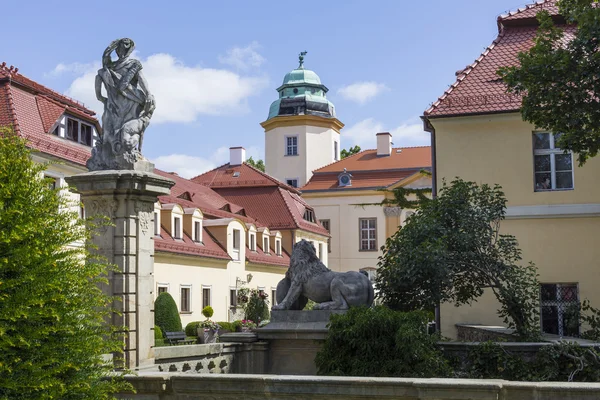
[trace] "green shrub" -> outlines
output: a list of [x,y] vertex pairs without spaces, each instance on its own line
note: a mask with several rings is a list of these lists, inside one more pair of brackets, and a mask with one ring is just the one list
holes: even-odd
[[467,359],[467,369],[468,377],[472,378],[481,379],[530,380],[539,380],[532,376],[532,368],[531,363],[527,363],[520,357],[512,354],[496,342],[489,341],[481,343],[470,350]]
[[213,316],[214,312],[213,308],[211,306],[207,306],[203,308],[202,312],[203,316],[204,316],[208,319],[209,319]]
[[316,357],[315,361],[319,375],[414,377],[443,377],[450,376],[452,372],[442,353],[437,347],[438,336],[427,334],[428,313],[418,311],[404,313],[394,311],[382,306],[371,308],[351,308],[346,314],[335,314],[331,316],[328,335]]
[[[268,295],[255,289],[248,290],[248,289],[243,289],[239,291],[247,296],[248,300],[243,306],[245,315],[245,319],[254,321],[258,324],[261,320],[267,320],[270,318],[269,307]],[[241,292],[244,290],[247,292]]]
[[167,292],[162,292],[157,298],[154,305],[155,309],[155,325],[157,325],[161,328],[162,332],[179,332],[183,330],[182,325],[177,306],[171,295]]
[[185,328],[185,330],[186,336],[197,337],[197,332],[198,328],[202,322],[203,321],[195,321],[188,323]]
[[161,329],[159,326],[155,325],[154,329],[154,333],[155,341],[158,339],[163,339],[164,337]]
[[224,331],[235,332],[236,330],[236,326],[235,322],[218,322],[217,324],[221,327],[221,331],[226,330]]

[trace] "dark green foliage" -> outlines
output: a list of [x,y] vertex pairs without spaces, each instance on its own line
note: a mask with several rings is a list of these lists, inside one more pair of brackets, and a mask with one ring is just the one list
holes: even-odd
[[265,166],[264,161],[260,159],[256,161],[253,160],[253,157],[249,157],[246,161],[246,163],[263,172],[265,172]]
[[[400,207],[404,209],[419,209],[421,205],[431,200],[430,196],[432,192],[431,188],[415,189],[401,187],[391,190],[394,196],[394,199],[386,199],[381,202],[381,205],[391,205]],[[381,191],[390,192],[386,188]],[[414,199],[409,200],[410,196],[414,196]]]
[[202,323],[204,321],[195,321],[188,323],[185,328],[186,337],[187,336],[194,337],[198,336],[198,328]]
[[[159,339],[163,339],[164,336],[163,335],[162,331],[159,326],[155,325],[154,330],[154,334],[155,340]],[[187,326],[186,328],[186,333],[187,331]]]
[[241,321],[235,321],[233,322],[220,322],[216,323],[221,327],[221,330],[225,330],[231,332],[241,331]]
[[183,330],[182,325],[177,306],[171,295],[167,292],[162,292],[157,298],[154,303],[155,313],[155,325],[159,326],[163,332],[179,332]]
[[497,343],[489,342],[482,343],[470,351],[467,360],[467,376],[471,378],[484,379],[498,379],[526,381],[569,381],[596,382],[600,381],[600,354],[597,348],[582,347],[575,343],[565,341],[553,345],[543,346],[533,360],[525,361],[518,352],[513,352]]
[[539,329],[537,320],[539,288],[536,270],[532,264],[520,267],[521,253],[514,236],[499,234],[500,222],[505,217],[506,199],[499,186],[491,187],[457,179],[449,185],[444,184],[436,199],[421,203],[419,212],[411,216],[408,223],[387,241],[380,258],[376,285],[383,302],[392,309],[405,311],[434,308],[439,302],[454,302],[457,306],[471,303],[483,294],[485,288],[489,288],[501,304],[501,308],[498,312],[508,326],[516,328],[518,334],[524,339],[535,338]]
[[579,164],[583,164],[588,158],[596,156],[600,148],[600,84],[598,77],[600,69],[600,49],[598,39],[600,35],[600,8],[595,0],[561,0],[559,4],[560,12],[570,24],[578,24],[572,40],[567,40],[562,29],[554,26],[551,16],[545,10],[537,15],[540,23],[534,46],[528,51],[519,54],[519,66],[501,68],[498,73],[507,85],[508,92],[524,96],[521,111],[523,119],[542,129],[562,134],[559,143],[560,148],[577,152]]
[[238,297],[242,298],[246,296],[248,300],[242,303],[245,315],[245,319],[254,321],[257,325],[262,321],[270,318],[268,295],[264,292],[260,292],[256,289],[251,289],[243,288],[239,290]]
[[211,306],[207,306],[203,308],[202,312],[203,316],[204,316],[208,319],[209,319],[213,316],[214,312],[213,308]]
[[361,147],[357,145],[353,147],[350,147],[347,151],[346,149],[342,149],[340,153],[341,159],[343,159],[350,156],[358,153],[361,151]]
[[49,181],[40,179],[47,166],[33,163],[25,141],[7,130],[0,129],[0,399],[110,399],[110,394],[129,388],[121,379],[108,378],[113,365],[104,363],[102,354],[123,352],[123,337],[114,328],[104,323],[112,314],[110,306],[113,300],[102,293],[98,284],[106,284],[107,263],[89,253],[91,233],[86,224],[90,222],[78,218],[77,212],[69,211],[68,206],[78,209],[79,204],[68,204],[65,196],[50,188]]
[[410,377],[439,377],[450,376],[451,369],[436,345],[439,336],[427,334],[428,313],[422,312],[403,313],[394,311],[382,306],[352,308],[345,314],[333,314],[331,318],[327,337],[315,360],[319,375]]

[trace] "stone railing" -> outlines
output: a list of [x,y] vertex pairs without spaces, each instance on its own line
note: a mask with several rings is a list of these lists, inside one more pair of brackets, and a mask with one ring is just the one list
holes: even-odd
[[231,400],[236,399],[342,399],[346,400],[361,399],[391,399],[404,400],[431,399],[512,400],[525,399],[548,400],[567,399],[590,400],[600,398],[600,383],[549,383],[515,382],[495,380],[385,378],[337,377],[254,375],[228,375],[145,373],[127,378],[136,389],[137,394],[122,394],[116,397],[120,399],[168,400],[215,399]]

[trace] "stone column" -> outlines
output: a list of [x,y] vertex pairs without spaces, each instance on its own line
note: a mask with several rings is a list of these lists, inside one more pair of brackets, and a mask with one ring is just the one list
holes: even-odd
[[112,323],[118,326],[125,326],[128,330],[125,345],[124,361],[126,368],[137,369],[154,365],[154,305],[154,205],[159,195],[168,195],[175,182],[150,172],[123,170],[92,171],[65,179],[80,196],[87,216],[107,216],[115,226],[104,226],[99,235],[94,237],[94,242],[98,247],[98,252],[117,267],[117,271],[109,273],[109,287],[105,289],[107,293],[120,299],[115,305],[123,314],[113,316]]

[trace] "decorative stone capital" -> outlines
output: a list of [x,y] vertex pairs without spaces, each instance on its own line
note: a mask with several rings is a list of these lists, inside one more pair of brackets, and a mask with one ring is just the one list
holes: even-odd
[[387,217],[393,217],[391,216],[399,217],[401,214],[402,208],[400,207],[384,207],[384,215]]

